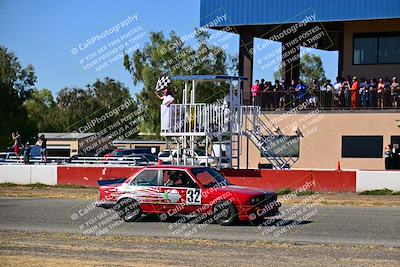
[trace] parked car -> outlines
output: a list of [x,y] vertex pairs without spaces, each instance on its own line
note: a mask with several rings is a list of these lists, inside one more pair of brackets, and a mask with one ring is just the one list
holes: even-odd
[[129,155],[130,156],[126,156],[117,158],[110,160],[107,161],[107,164],[121,164],[139,166],[145,166],[149,165],[149,161],[144,157],[143,156]]
[[210,216],[221,225],[230,225],[240,220],[254,220],[277,215],[281,204],[277,200],[277,194],[247,187],[235,186],[231,184],[217,171],[209,167],[181,166],[171,166],[161,165],[146,167],[125,180],[116,179],[114,184],[100,180],[99,184],[100,206],[106,208],[112,208],[119,212],[120,217],[128,222],[140,219],[142,214],[161,214],[160,218],[177,215],[199,215],[206,214]]
[[116,149],[110,153],[104,155],[104,160],[110,160],[110,158],[115,158],[122,157],[134,154],[144,154],[146,153],[151,154],[151,150],[147,148],[137,148],[135,149]]
[[0,162],[4,162],[11,159],[11,158],[16,156],[15,152],[0,152]]
[[135,153],[130,155],[130,156],[141,157],[142,157],[147,160],[147,165],[156,165],[158,162],[158,157],[151,154],[143,153],[145,154],[137,154]]

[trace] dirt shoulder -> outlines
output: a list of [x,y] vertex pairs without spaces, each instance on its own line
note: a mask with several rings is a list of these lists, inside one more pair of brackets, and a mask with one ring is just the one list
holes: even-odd
[[[306,202],[318,202],[319,205],[335,205],[358,206],[375,206],[400,207],[400,195],[360,195],[356,193],[318,193],[319,195],[314,198],[309,195],[303,195],[290,198],[284,195],[280,195],[278,199],[284,203],[282,204],[298,204]],[[0,197],[21,197],[44,198],[56,198],[73,199],[94,200],[98,200],[98,188],[86,188],[66,186],[60,186],[28,185],[24,186],[18,185],[0,185]]]
[[96,200],[98,197],[98,188],[87,188],[68,186],[62,187],[56,186],[34,185],[26,185],[0,184],[0,197],[16,197],[49,198],[56,198],[73,199],[92,200]]
[[223,266],[262,266],[268,263],[275,262],[290,266],[346,266],[350,265],[367,266],[398,266],[400,259],[400,248],[374,246],[344,245],[335,244],[329,245],[313,244],[231,241],[204,240],[171,238],[141,237],[107,236],[98,237],[73,234],[47,233],[40,232],[32,233],[9,231],[0,231],[0,262],[2,266],[69,266],[73,265],[82,266],[214,266],[216,262]]

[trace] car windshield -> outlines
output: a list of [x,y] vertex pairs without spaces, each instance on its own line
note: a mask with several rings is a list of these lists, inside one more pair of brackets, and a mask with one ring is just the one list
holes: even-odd
[[168,151],[162,151],[164,152],[160,152],[159,157],[169,157],[170,156],[170,152]]
[[205,150],[198,149],[196,150],[195,151],[198,156],[206,156],[206,154]]
[[210,168],[192,168],[191,171],[195,177],[200,183],[203,187],[208,188],[215,186],[219,186],[230,185],[230,184],[225,178],[225,177],[215,170]]

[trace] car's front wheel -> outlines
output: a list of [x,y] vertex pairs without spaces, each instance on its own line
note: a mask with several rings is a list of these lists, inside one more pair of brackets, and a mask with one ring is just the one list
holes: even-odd
[[121,200],[117,203],[118,208],[118,212],[120,216],[124,221],[129,222],[135,221],[141,217],[141,211],[139,203],[135,200],[131,198],[125,198]]
[[233,204],[231,202],[225,201],[224,202],[220,202],[215,205],[213,211],[213,217],[216,222],[221,225],[225,226],[234,224],[237,221],[238,217],[237,211]]

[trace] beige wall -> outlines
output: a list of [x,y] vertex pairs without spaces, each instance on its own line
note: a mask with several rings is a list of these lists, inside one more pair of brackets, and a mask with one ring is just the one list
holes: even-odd
[[78,154],[78,141],[74,140],[48,140],[47,142],[47,146],[69,146],[70,148],[70,156],[74,156],[72,155]]
[[365,77],[365,78],[376,77],[376,78],[380,77],[385,78],[386,76],[390,78],[394,76],[399,77],[400,75],[400,64],[372,65],[353,65],[353,33],[381,32],[400,31],[400,19],[394,19],[392,20],[373,20],[367,21],[345,22],[344,27],[344,38],[343,61],[343,71],[342,76],[345,77],[348,75],[352,76],[356,75],[360,78]]
[[[384,169],[384,158],[376,159],[371,159],[341,158],[341,139],[343,135],[383,135],[383,146],[389,144],[392,135],[400,136],[400,129],[396,124],[396,120],[400,120],[400,113],[317,113],[313,114],[297,114],[289,116],[280,121],[276,119],[281,115],[275,114],[269,114],[268,118],[274,121],[275,125],[279,126],[284,135],[293,135],[293,131],[296,127],[300,128],[305,137],[301,138],[299,159],[293,168],[314,168],[335,169],[339,160],[342,168],[350,169],[380,170]],[[248,146],[249,154],[249,168],[257,168],[258,163],[268,163],[265,159],[260,157],[260,153],[256,146],[250,141]],[[247,138],[242,138],[242,146],[241,167],[246,168],[246,162]]]
[[152,144],[134,144],[130,143],[126,142],[128,143],[120,143],[113,145],[119,148],[130,149],[145,147],[159,147],[160,149],[160,151],[168,149],[166,144],[160,144],[156,143]]

